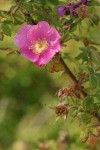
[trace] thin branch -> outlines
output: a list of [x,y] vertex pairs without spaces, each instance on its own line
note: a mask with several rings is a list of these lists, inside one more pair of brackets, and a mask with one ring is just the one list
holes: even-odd
[[8,47],[6,48],[0,48],[1,51],[8,51],[10,52],[6,55],[8,56],[12,54],[14,54],[19,55],[20,53],[20,51],[18,50],[13,50],[12,48]]
[[6,48],[0,48],[1,51],[7,51],[12,49],[8,47]]
[[80,93],[83,97],[86,97],[87,95],[87,93],[83,91],[82,87],[81,86],[78,81],[74,75],[65,63],[63,59],[60,57],[60,61],[64,67],[65,68],[65,72],[69,75],[73,82],[74,81],[78,86],[79,84],[81,88],[79,89]]
[[37,24],[35,20],[34,22],[34,20],[28,11],[24,10],[22,6],[21,8],[21,5],[17,3],[19,3],[19,0],[15,0],[15,3],[18,4],[18,9],[16,10],[20,9],[23,14],[26,18],[26,22],[31,23],[29,24],[36,25]]

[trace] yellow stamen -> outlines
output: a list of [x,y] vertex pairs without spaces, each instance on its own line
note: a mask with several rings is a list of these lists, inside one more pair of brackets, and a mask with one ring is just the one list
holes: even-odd
[[34,41],[32,41],[32,45],[28,48],[30,49],[37,54],[41,54],[42,52],[48,48],[48,44],[46,39],[41,39],[43,40],[38,40],[38,41],[34,43]]

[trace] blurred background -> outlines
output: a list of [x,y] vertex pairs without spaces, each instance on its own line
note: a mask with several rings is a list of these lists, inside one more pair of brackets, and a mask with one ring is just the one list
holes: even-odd
[[[87,143],[83,144],[80,140],[79,133],[80,133],[80,129],[77,121],[72,122],[72,118],[68,117],[66,121],[62,118],[56,121],[56,116],[53,110],[47,106],[55,106],[58,104],[58,100],[55,94],[60,87],[64,86],[65,78],[61,78],[60,73],[49,73],[43,68],[37,68],[30,62],[21,56],[11,55],[7,56],[7,51],[0,51],[0,150],[98,150],[100,145],[98,144],[96,139],[92,137],[89,139]],[[17,48],[14,45],[13,38],[15,34],[10,38],[6,36],[2,42],[0,42],[0,47],[11,47],[15,49]],[[11,3],[9,0],[0,0],[0,10],[9,10]],[[67,52],[71,51],[73,56],[78,52],[77,44],[73,42],[68,44],[70,45],[67,47]],[[76,51],[72,52],[72,48],[76,46]],[[77,70],[76,66],[73,66],[73,69]],[[14,29],[15,33],[19,28]]]

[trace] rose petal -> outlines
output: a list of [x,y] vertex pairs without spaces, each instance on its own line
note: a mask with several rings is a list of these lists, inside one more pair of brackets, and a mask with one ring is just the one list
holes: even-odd
[[58,32],[55,30],[57,29],[51,28],[48,33],[46,38],[47,38],[49,44],[53,44],[57,42],[60,38],[60,36]]
[[38,28],[38,30],[42,31],[42,33],[48,32],[50,29],[50,27],[48,23],[44,21],[42,21],[37,24]]
[[21,27],[16,35],[15,34],[14,41],[15,45],[19,47],[20,48],[24,47],[28,47],[29,43],[28,39],[27,38],[27,34],[29,30],[31,27],[31,25],[25,25]]
[[35,54],[33,51],[26,48],[21,48],[20,53],[21,51],[22,56],[26,58],[32,62],[36,62],[38,59],[39,55]]
[[32,40],[36,40],[35,41],[39,39],[45,38],[47,34],[50,29],[50,27],[48,23],[44,21],[39,22],[36,26],[34,26],[29,30],[28,35],[28,39]]
[[49,63],[49,62],[55,55],[60,49],[62,47],[59,47],[59,50],[55,51],[54,49],[50,49],[50,48],[46,50],[41,54],[40,55],[38,59],[34,64],[39,67],[40,67],[48,63]]
[[52,49],[56,51],[54,52],[59,52],[61,50],[61,46],[60,41],[57,41],[54,45],[50,45],[50,49]]

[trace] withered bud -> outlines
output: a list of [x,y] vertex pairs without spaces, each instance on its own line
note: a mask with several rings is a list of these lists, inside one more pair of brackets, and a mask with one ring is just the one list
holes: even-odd
[[65,93],[66,95],[66,91],[67,89],[68,88],[64,87],[62,88],[57,92],[57,96],[60,97],[64,95]]
[[89,17],[89,13],[88,6],[85,5],[83,4],[81,5],[77,8],[75,10],[76,14],[81,18],[84,18]]
[[69,84],[69,87],[64,87],[60,89],[57,93],[57,96],[62,99],[66,98],[66,96],[70,96],[74,95],[79,98],[80,98],[80,93],[79,95],[78,90],[81,90],[81,86],[80,85],[73,82],[70,86]]
[[63,103],[60,103],[56,106],[55,110],[55,114],[56,112],[57,116],[63,116],[67,114],[68,113],[67,110],[67,105]]
[[49,150],[49,147],[47,142],[43,142],[45,143],[40,143],[39,146],[39,150]]
[[98,141],[96,137],[92,135],[90,135],[88,139],[87,143],[90,148],[95,148],[97,145]]

